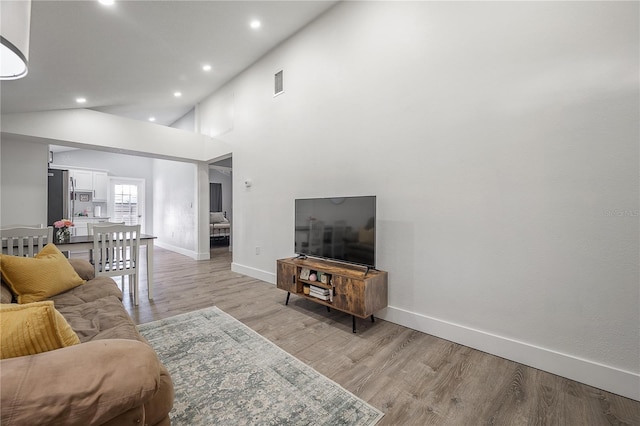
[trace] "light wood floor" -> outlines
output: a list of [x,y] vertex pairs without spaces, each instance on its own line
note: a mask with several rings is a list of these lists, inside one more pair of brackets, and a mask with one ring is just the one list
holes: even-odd
[[142,272],[140,304],[138,308],[125,296],[125,305],[136,322],[143,323],[215,305],[253,329],[277,345],[385,413],[380,425],[483,425],[640,425],[640,403],[582,384],[385,321],[357,320],[358,334],[352,334],[350,316],[293,296],[288,306],[284,305],[286,293],[267,283],[235,273],[230,270],[231,255],[226,247],[212,249],[212,260],[199,261],[159,248],[155,249],[155,299],[150,303],[146,291],[146,274]]

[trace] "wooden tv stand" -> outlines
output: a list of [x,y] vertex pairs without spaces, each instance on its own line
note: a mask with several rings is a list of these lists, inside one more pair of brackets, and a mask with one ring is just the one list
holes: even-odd
[[[318,259],[296,257],[277,260],[277,287],[287,292],[286,305],[292,293],[320,304],[352,315],[353,332],[356,333],[356,322],[355,317],[364,318],[370,317],[374,321],[373,313],[388,306],[388,276],[387,272]],[[314,280],[306,275],[307,270],[310,275],[314,274],[318,277]]]

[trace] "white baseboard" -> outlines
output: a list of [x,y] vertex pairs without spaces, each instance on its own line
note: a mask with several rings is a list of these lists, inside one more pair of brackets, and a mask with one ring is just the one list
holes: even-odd
[[[376,314],[376,317],[422,332],[510,360],[614,393],[640,402],[640,374],[622,370],[527,343],[431,317],[390,306]],[[276,274],[232,262],[232,271],[274,284],[276,283]]]
[[208,250],[207,252],[201,253],[196,253],[195,261],[196,260],[208,260],[211,258],[210,253]]
[[154,244],[154,245],[189,257],[195,260],[205,260],[210,259],[210,252],[203,253],[199,253],[195,251],[186,249],[161,242],[157,241]]
[[408,311],[393,307],[388,307],[378,316],[382,319],[485,352],[564,377],[623,396],[640,401],[640,375],[632,372],[622,370],[520,341],[500,336]]
[[276,274],[264,271],[256,268],[250,267],[233,262],[231,265],[231,271],[235,272],[255,278],[272,284],[276,284]]

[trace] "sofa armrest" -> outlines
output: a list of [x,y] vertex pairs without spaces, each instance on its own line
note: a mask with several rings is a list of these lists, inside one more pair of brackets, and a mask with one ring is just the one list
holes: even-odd
[[[119,339],[108,339],[89,342],[35,355],[0,360],[0,404],[2,408],[0,422],[4,426],[34,424],[54,424],[77,425],[102,424],[149,401],[160,387],[160,363],[153,349],[146,344],[138,341]],[[144,416],[144,409],[139,412]]]
[[78,275],[84,280],[90,280],[95,278],[95,267],[88,261],[84,259],[76,258],[69,258],[68,260]]

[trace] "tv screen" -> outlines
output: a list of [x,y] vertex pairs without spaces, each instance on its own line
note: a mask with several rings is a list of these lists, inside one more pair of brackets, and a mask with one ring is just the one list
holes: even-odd
[[295,199],[295,253],[300,255],[325,258],[345,262],[358,264],[375,268],[376,196],[359,196],[357,197],[346,197],[299,199]]

